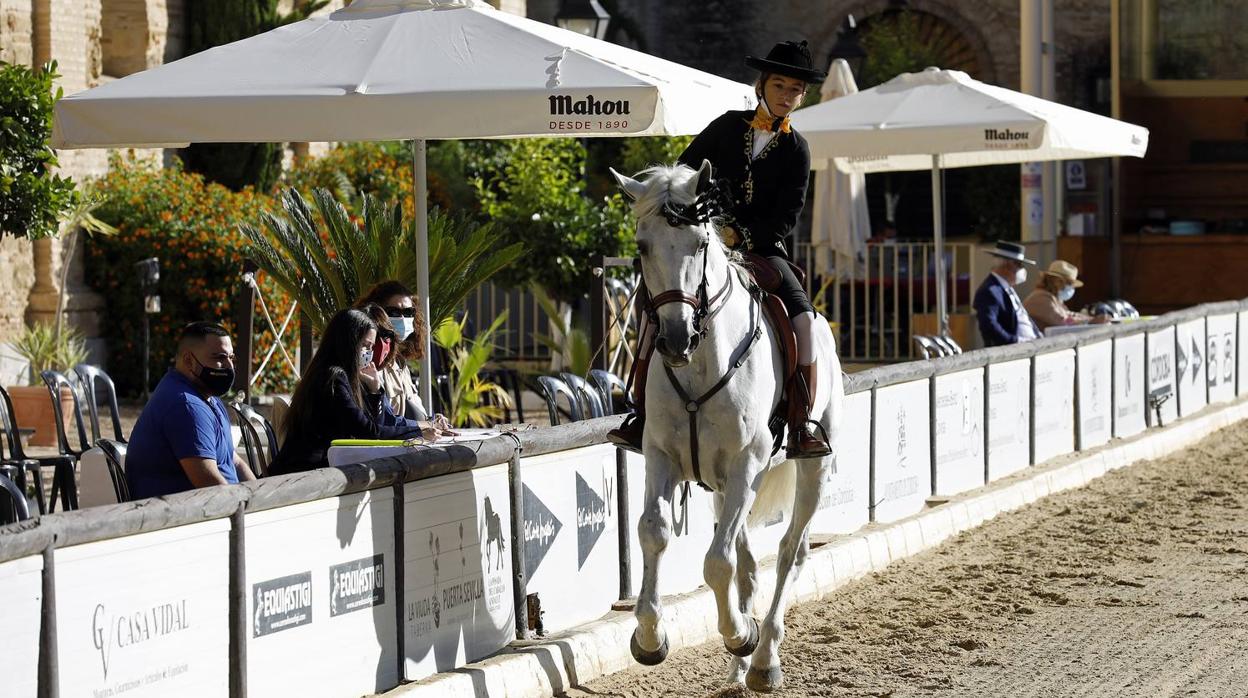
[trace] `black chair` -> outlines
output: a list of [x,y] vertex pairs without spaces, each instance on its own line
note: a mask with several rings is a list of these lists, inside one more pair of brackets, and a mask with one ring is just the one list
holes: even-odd
[[[49,369],[41,372],[41,377],[47,388],[53,407],[54,420],[57,431],[58,449],[62,455],[68,455],[78,458],[91,447],[92,441],[88,439],[86,424],[83,418],[78,388],[70,378],[58,371]],[[68,389],[73,405],[74,423],[78,439],[77,448],[71,443],[69,437],[69,427],[65,422],[61,407],[61,395],[64,389]]]
[[0,491],[4,492],[0,496],[0,524],[7,524],[30,519],[29,507],[24,493],[7,474],[0,472]]
[[[631,408],[631,401],[626,384],[621,378],[610,372],[602,369],[592,369],[589,373],[591,381],[595,384],[603,400],[604,409],[612,415],[624,412]],[[614,391],[618,389],[621,396],[617,407],[617,402],[614,396]]]
[[926,360],[944,355],[944,349],[935,342],[932,337],[924,335],[914,335],[913,338],[921,358]]
[[573,391],[560,379],[550,376],[538,376],[537,381],[547,405],[549,418],[552,426],[560,424],[558,402],[558,396],[562,395],[568,403],[568,413],[572,421],[581,421],[583,418],[578,399]]
[[602,399],[597,389],[582,377],[568,372],[560,372],[560,377],[563,381],[577,396],[580,403],[582,415],[588,418],[597,418],[605,415]]
[[[482,379],[492,382],[501,387],[511,398],[511,405],[498,404],[503,413],[501,423],[524,423],[524,417],[522,405],[522,384],[519,374],[516,370],[508,368],[487,369],[481,373]],[[513,410],[515,411],[515,419],[512,415]]]
[[[234,416],[242,435],[242,439],[247,458],[248,465],[257,478],[267,476],[268,467],[276,456],[277,451],[276,436],[270,424],[250,406],[244,403],[230,401],[225,403]],[[257,427],[257,423],[264,432],[263,442]]]
[[[74,372],[78,375],[84,397],[87,403],[92,439],[97,442],[103,437],[100,426],[99,412],[100,398],[104,398],[112,421],[113,439],[123,444],[128,443],[124,437],[114,383],[105,371],[94,365],[80,363],[74,367]],[[102,387],[102,394],[96,391]]]
[[[55,502],[59,491],[64,510],[76,508],[76,487],[74,477],[74,470],[77,459],[65,455],[37,457],[33,458],[25,455],[15,419],[11,399],[7,392],[0,386],[0,431],[7,446],[7,453],[0,453],[0,461],[17,465],[30,475],[36,497],[36,504],[41,515],[55,510]],[[41,471],[43,467],[53,467],[53,491],[50,499],[45,496]],[[71,483],[70,487],[61,486],[65,482]]]
[[948,356],[958,355],[964,352],[962,349],[951,337],[944,335],[938,335],[931,338],[944,348]]
[[104,454],[110,477],[118,503],[130,501],[130,495],[124,467],[124,460],[121,453],[120,446],[125,446],[124,442],[107,439],[99,439],[96,444]]

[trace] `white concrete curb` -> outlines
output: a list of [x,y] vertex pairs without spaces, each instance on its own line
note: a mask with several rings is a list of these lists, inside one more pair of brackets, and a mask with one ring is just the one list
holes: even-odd
[[[1084,485],[1114,469],[1173,453],[1224,427],[1248,418],[1248,400],[1212,407],[1187,419],[1091,450],[1065,455],[891,524],[870,526],[854,534],[838,537],[812,551],[794,590],[793,603],[805,603],[823,598],[850,581],[932,547],[999,514],[1012,511],[1048,495]],[[613,612],[601,619],[539,642],[516,644],[491,658],[394,689],[384,696],[399,698],[550,698],[569,688],[633,666],[628,643],[636,623],[630,612]],[[709,589],[701,588],[693,592],[664,599],[664,624],[673,651],[718,639],[715,600]],[[758,599],[769,599],[774,585],[774,562],[760,566]]]

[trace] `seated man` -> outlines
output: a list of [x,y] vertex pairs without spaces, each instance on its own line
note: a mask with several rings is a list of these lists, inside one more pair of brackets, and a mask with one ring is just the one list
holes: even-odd
[[1038,338],[1040,334],[1013,287],[1023,283],[1027,280],[1027,271],[1024,265],[1034,265],[1036,261],[1025,258],[1025,248],[1019,243],[999,241],[994,248],[986,252],[1000,259],[975,293],[973,305],[976,312],[979,329],[985,345],[989,347],[1030,341]]
[[1054,326],[1097,324],[1108,322],[1110,316],[1104,315],[1093,316],[1069,310],[1065,304],[1084,283],[1077,278],[1078,269],[1068,262],[1061,260],[1054,260],[1047,271],[1043,271],[1040,282],[1024,301],[1024,306],[1039,329],[1045,331]]
[[234,381],[232,342],[226,330],[215,322],[195,322],[183,328],[177,347],[174,367],[162,378],[139,417],[127,446],[126,475],[132,499],[154,497],[208,486],[254,480],[255,476],[234,451],[229,418],[219,397],[229,391]]

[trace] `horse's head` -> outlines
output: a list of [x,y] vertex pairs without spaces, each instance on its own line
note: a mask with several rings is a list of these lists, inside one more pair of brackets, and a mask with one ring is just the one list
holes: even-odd
[[636,239],[643,277],[652,300],[651,318],[658,323],[655,347],[669,366],[676,367],[687,365],[705,330],[701,322],[710,309],[707,294],[707,272],[708,256],[715,252],[723,256],[723,247],[709,220],[713,212],[711,164],[705,160],[700,169],[695,171],[683,165],[653,167],[643,172],[644,178],[640,181],[611,170],[620,186],[633,202],[632,207],[637,219]]

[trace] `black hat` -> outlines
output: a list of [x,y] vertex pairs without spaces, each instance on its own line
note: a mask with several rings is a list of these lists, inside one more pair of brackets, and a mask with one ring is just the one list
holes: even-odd
[[822,82],[828,74],[813,68],[811,55],[807,42],[803,40],[799,43],[787,41],[776,44],[763,59],[750,56],[745,57],[745,64],[762,72],[778,74],[808,82]]
[[1029,265],[1035,265],[1036,261],[1025,257],[1026,249],[1022,244],[1004,241],[998,241],[993,249],[985,250],[987,254]]

